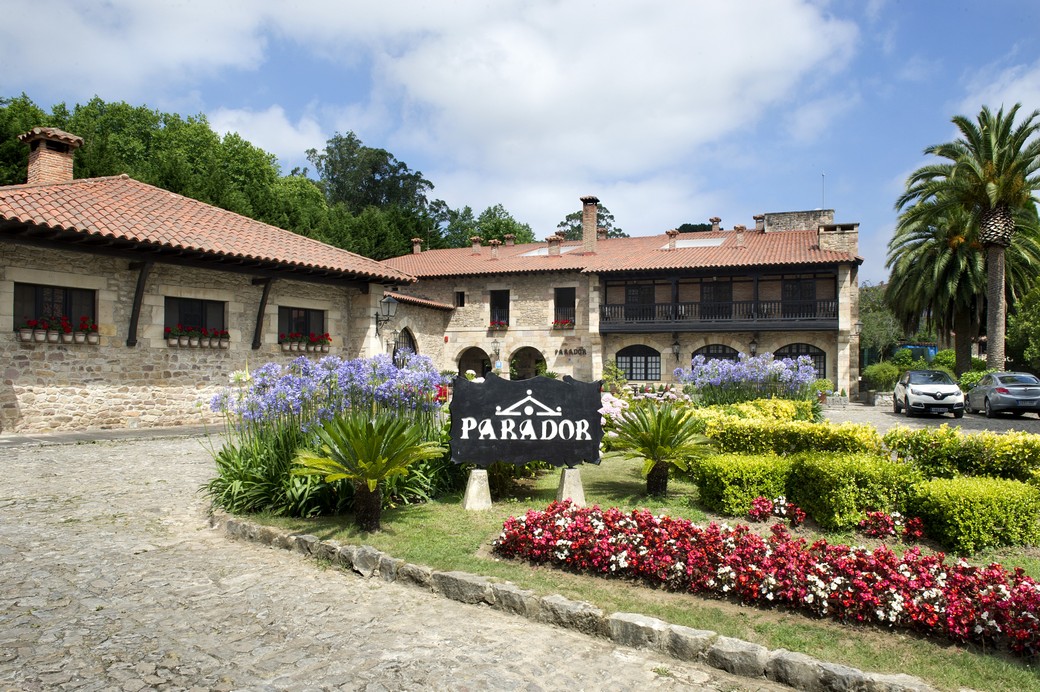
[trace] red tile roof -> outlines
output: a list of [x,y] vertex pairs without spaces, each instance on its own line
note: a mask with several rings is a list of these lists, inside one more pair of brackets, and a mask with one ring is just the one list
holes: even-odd
[[744,246],[738,246],[737,233],[730,231],[687,233],[678,235],[676,250],[666,250],[669,240],[666,234],[639,237],[598,240],[595,254],[583,255],[581,240],[562,243],[560,256],[548,256],[546,243],[539,243],[497,247],[497,258],[492,259],[490,248],[482,246],[478,255],[470,248],[424,251],[385,260],[390,266],[417,277],[461,276],[552,271],[583,271],[589,273],[604,273],[711,268],[731,268],[796,265],[828,265],[863,261],[859,257],[847,252],[818,249],[817,230],[763,232],[751,230],[743,233]]
[[0,235],[9,232],[14,224],[31,224],[89,237],[113,239],[144,246],[194,251],[216,260],[240,259],[270,262],[289,270],[324,271],[365,280],[403,284],[412,283],[414,278],[388,265],[252,219],[123,176],[83,179],[57,184],[0,186]]
[[384,291],[384,297],[389,296],[401,303],[410,304],[439,310],[450,311],[455,309],[453,305],[448,304],[394,291]]

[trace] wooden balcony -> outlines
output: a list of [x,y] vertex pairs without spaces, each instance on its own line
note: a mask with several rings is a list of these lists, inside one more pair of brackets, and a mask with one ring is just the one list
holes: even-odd
[[805,301],[784,301],[780,300],[715,302],[711,303],[687,302],[644,304],[608,304],[601,306],[600,332],[697,332],[727,330],[784,331],[833,330],[838,329],[838,301],[834,299]]

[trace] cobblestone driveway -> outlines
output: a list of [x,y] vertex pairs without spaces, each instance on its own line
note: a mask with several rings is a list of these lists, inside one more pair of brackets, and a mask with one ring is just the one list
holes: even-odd
[[232,541],[206,526],[204,498],[195,491],[212,473],[212,459],[198,439],[175,438],[42,446],[15,446],[3,450],[0,496],[0,690],[103,689],[347,689],[380,690],[439,689],[581,690],[586,689],[782,689],[765,681],[753,681],[513,617],[487,608],[464,605],[407,587],[325,570],[292,553]]

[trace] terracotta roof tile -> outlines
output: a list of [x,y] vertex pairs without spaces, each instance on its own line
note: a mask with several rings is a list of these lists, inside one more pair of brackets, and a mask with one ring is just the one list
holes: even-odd
[[678,237],[676,250],[666,250],[669,240],[666,234],[628,238],[597,240],[596,254],[584,255],[580,240],[562,243],[560,255],[548,255],[546,242],[500,247],[494,260],[488,247],[482,247],[479,254],[474,254],[471,247],[455,249],[422,251],[385,260],[390,266],[417,277],[458,276],[555,271],[582,271],[590,273],[603,273],[701,268],[729,268],[861,262],[861,258],[847,252],[818,249],[817,230],[769,232],[747,231],[743,233],[743,246],[738,245],[736,232],[730,231],[682,234]]
[[360,279],[404,284],[413,282],[414,278],[388,265],[252,219],[123,176],[83,179],[57,184],[0,187],[0,221],[27,223],[86,235],[123,240],[149,245],[200,252],[215,258],[236,258],[265,261],[284,265],[290,269],[319,270],[355,276]]
[[450,311],[455,309],[453,305],[448,304],[419,297],[392,291],[384,291],[384,297],[389,296],[401,303],[409,304],[441,310]]

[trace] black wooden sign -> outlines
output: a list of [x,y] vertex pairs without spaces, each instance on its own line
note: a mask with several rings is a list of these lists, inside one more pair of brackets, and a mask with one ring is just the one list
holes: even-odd
[[522,465],[534,461],[543,461],[556,466],[573,467],[582,462],[598,464],[602,436],[600,382],[582,382],[566,376],[561,380],[542,377],[517,381],[506,380],[490,373],[482,383],[456,377],[451,405],[451,459],[456,463],[468,463],[483,467],[497,461]]

